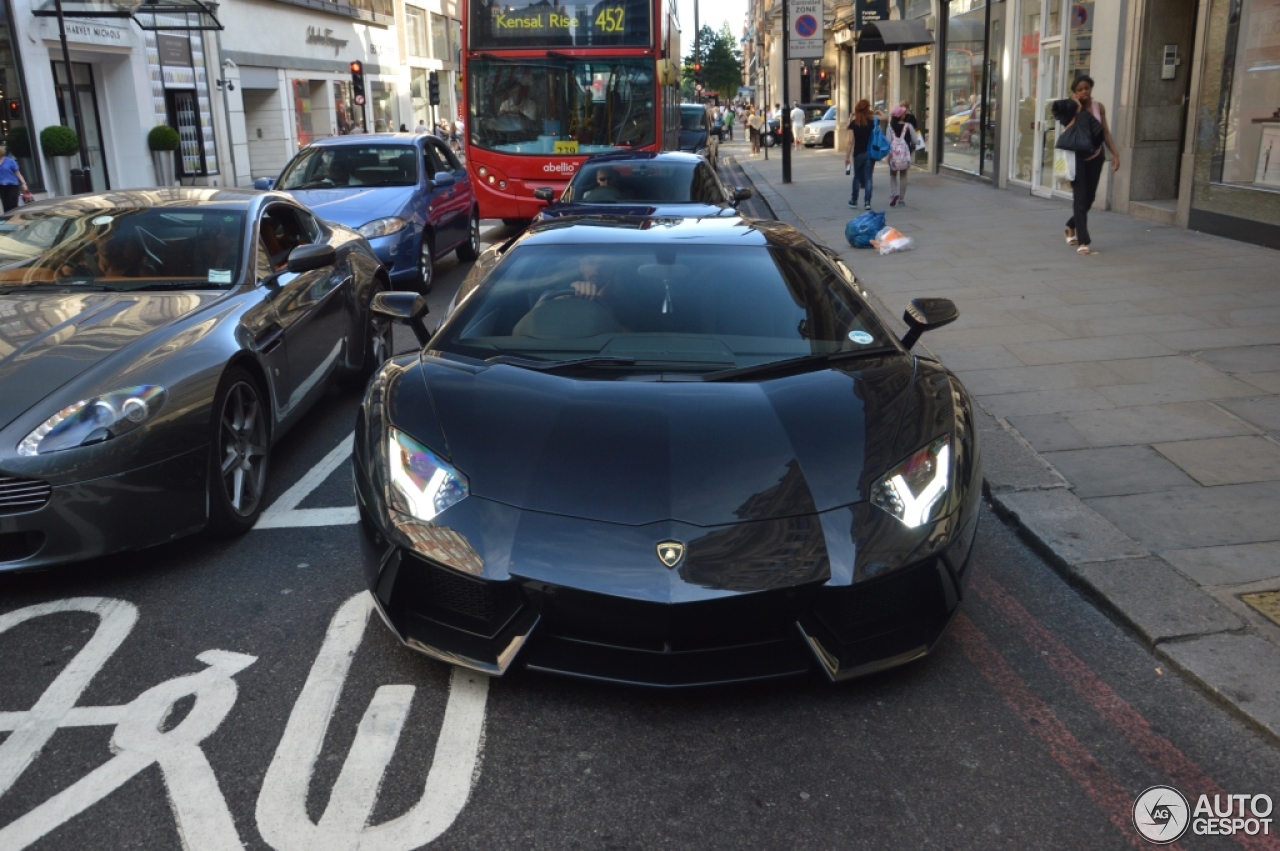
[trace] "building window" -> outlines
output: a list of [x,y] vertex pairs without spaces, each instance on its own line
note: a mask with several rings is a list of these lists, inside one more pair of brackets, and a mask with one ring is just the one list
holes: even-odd
[[944,165],[978,174],[986,174],[995,132],[992,106],[989,102],[987,66],[988,12],[985,0],[954,0],[947,6],[946,19],[941,123],[943,139],[938,151]]
[[1228,51],[1224,62],[1219,136],[1212,172],[1214,182],[1280,191],[1280,0],[1233,0],[1230,9],[1227,42]]
[[441,15],[431,14],[431,29],[432,57],[442,61],[453,61],[453,57],[449,47],[448,24],[448,19]]
[[429,56],[428,47],[427,12],[423,9],[406,5],[406,14],[407,30],[406,37],[409,56],[425,58]]
[[399,106],[395,82],[374,81],[370,85],[370,99],[369,106],[373,122],[372,132],[397,132],[400,123],[399,116]]

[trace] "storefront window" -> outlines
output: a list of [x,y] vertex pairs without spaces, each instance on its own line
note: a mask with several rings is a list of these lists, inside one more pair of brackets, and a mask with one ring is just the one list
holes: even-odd
[[334,81],[333,90],[336,124],[339,135],[350,135],[355,118],[360,114],[354,104],[350,83],[343,81]]
[[1228,33],[1228,51],[1223,72],[1223,107],[1217,153],[1212,176],[1216,182],[1280,191],[1280,0],[1234,0],[1229,14],[1235,31]]
[[410,83],[411,92],[412,120],[411,128],[420,123],[430,125],[431,114],[428,96],[428,70],[423,68],[412,68]]
[[40,192],[43,188],[38,160],[35,156],[31,130],[27,117],[27,102],[19,73],[19,59],[12,40],[7,14],[7,4],[0,4],[0,135],[8,149],[8,153],[15,158],[30,189]]
[[314,140],[311,97],[311,85],[309,80],[296,80],[292,81],[295,108],[297,137],[299,147],[306,146]]
[[947,8],[942,124],[943,138],[939,151],[942,163],[951,167],[980,174],[984,172],[984,136],[995,134],[993,107],[987,100],[986,79],[987,10],[985,0],[953,0]]
[[1071,6],[1068,57],[1068,85],[1078,77],[1090,74],[1094,13],[1094,2],[1073,2]]
[[370,96],[369,106],[373,124],[372,132],[395,132],[399,127],[399,107],[396,92],[396,86],[394,82],[373,81],[370,85]]

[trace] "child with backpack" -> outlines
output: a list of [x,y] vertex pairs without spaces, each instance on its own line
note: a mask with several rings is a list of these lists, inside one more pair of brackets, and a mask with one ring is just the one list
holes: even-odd
[[916,146],[915,129],[904,120],[907,112],[905,106],[899,105],[892,108],[887,137],[890,147],[887,159],[890,170],[890,206],[905,205],[905,195],[908,174],[913,158],[912,152]]

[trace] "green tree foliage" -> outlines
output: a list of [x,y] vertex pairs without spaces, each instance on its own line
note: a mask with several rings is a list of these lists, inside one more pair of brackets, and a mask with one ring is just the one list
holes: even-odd
[[700,58],[705,91],[719,91],[722,101],[734,97],[742,80],[741,57],[736,40],[726,23],[718,34],[708,26],[703,26],[698,32],[695,45],[691,47],[684,61],[681,90],[686,99],[694,100],[696,77],[694,57]]

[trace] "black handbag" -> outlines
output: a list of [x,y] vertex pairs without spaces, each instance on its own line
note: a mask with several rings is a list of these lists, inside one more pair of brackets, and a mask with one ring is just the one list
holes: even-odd
[[1059,134],[1055,143],[1055,148],[1086,154],[1090,154],[1097,150],[1102,145],[1098,138],[1101,134],[1101,124],[1088,111],[1082,111],[1076,115],[1072,123]]

